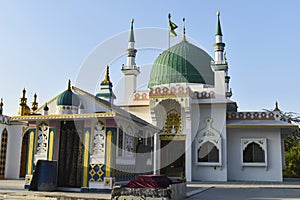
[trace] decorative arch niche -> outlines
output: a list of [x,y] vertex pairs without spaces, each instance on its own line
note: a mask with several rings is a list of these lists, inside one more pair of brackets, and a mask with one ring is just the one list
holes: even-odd
[[173,109],[168,112],[167,115],[165,122],[164,131],[165,134],[176,134],[181,132],[181,116],[179,112],[177,110]]
[[222,138],[220,132],[212,126],[213,122],[213,118],[207,118],[203,121],[205,122],[205,127],[198,132],[196,136],[196,151],[195,153],[196,157],[195,161],[197,165],[208,166],[222,166]]

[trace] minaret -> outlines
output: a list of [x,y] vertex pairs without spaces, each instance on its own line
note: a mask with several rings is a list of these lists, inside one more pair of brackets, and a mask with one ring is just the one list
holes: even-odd
[[112,88],[113,86],[110,80],[109,71],[109,66],[106,67],[106,72],[103,80],[100,85],[101,87],[99,93],[96,94],[96,96],[103,99],[109,101],[112,105],[116,97],[113,92]]
[[26,92],[25,87],[22,92],[23,96],[22,94],[22,98],[20,98],[20,103],[18,114],[22,116],[22,115],[26,115],[30,114],[30,109],[27,105],[27,103]]
[[223,43],[222,39],[223,36],[221,28],[220,17],[220,13],[218,10],[217,15],[218,19],[217,21],[217,25],[215,37],[215,44],[213,45],[215,53],[215,59],[212,64],[212,69],[214,70],[215,78],[215,86],[216,94],[228,98],[228,96],[232,96],[229,93],[229,86],[228,88],[229,82],[229,78],[231,78],[227,75],[228,71],[228,67],[227,62],[224,57],[224,51],[225,43]]
[[134,32],[133,27],[134,19],[132,19],[131,22],[131,26],[128,44],[128,47],[126,51],[127,53],[127,64],[122,66],[122,71],[124,75],[124,102],[126,105],[129,101],[130,96],[136,91],[137,83],[137,77],[140,73],[140,71],[139,67],[136,66],[135,59],[137,51],[134,46],[135,44],[134,36]]

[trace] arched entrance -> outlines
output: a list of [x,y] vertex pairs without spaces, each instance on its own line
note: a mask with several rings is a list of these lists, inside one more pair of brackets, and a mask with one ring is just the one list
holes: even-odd
[[162,131],[159,137],[160,141],[160,173],[172,177],[185,177],[185,134],[183,133],[182,120],[182,111],[180,103],[174,99],[165,99],[158,104],[154,109],[157,123],[157,125]]
[[82,177],[82,165],[83,147],[83,143],[81,139],[82,134],[83,130],[83,123],[71,121],[61,122],[60,141],[59,149],[58,172],[58,187],[81,187]]

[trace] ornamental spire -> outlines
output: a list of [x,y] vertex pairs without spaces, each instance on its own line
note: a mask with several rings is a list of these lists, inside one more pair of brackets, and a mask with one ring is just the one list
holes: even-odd
[[106,68],[106,72],[103,80],[101,83],[102,84],[107,84],[112,85],[112,83],[110,81],[109,71],[109,67],[107,64]]
[[3,113],[3,99],[1,97],[0,108],[0,115],[4,114]]
[[216,35],[223,36],[222,33],[221,29],[220,16],[220,11],[217,12],[218,19],[216,31]]
[[186,41],[186,31],[185,22],[185,18],[183,18],[183,36],[182,41]]
[[275,104],[275,109],[272,111],[280,111],[277,100]]
[[129,42],[135,42],[134,37],[134,33],[133,26],[134,20],[132,17],[131,22],[131,26],[129,38]]
[[34,96],[34,100],[32,104],[32,108],[31,108],[34,113],[38,108],[37,98],[37,94],[35,92]]

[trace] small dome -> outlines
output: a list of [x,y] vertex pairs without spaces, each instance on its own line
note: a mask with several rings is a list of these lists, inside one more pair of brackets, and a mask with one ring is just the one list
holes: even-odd
[[202,49],[184,40],[159,55],[153,64],[148,85],[148,87],[153,87],[153,86],[171,83],[196,83],[214,85],[214,74],[211,68],[211,64],[212,58],[209,54]]
[[49,111],[49,107],[48,107],[47,103],[46,103],[43,109],[45,111]]
[[68,89],[61,94],[60,95],[57,100],[57,105],[60,106],[60,105],[65,106],[78,106],[79,104],[79,100],[76,94],[73,93],[71,89],[71,85],[70,80],[68,84]]

